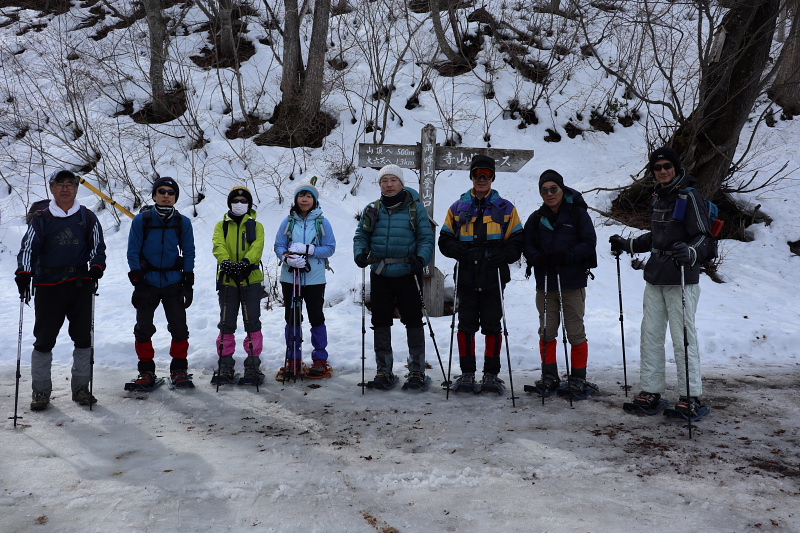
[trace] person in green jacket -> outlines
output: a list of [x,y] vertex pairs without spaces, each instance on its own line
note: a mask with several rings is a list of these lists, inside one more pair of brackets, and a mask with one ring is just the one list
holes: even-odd
[[265,240],[263,224],[257,222],[251,193],[245,186],[236,186],[229,192],[227,203],[229,210],[216,225],[213,236],[213,253],[218,262],[217,285],[220,309],[219,335],[217,339],[217,352],[219,356],[219,370],[214,382],[233,383],[235,362],[233,357],[236,347],[235,335],[239,307],[242,307],[245,336],[243,346],[247,356],[244,362],[244,376],[239,380],[239,384],[261,384],[265,376],[260,370],[260,357],[263,347],[260,316],[260,301],[262,297],[264,276],[260,266]]

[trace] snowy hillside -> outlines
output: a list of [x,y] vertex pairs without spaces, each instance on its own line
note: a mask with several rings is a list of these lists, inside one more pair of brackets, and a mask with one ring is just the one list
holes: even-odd
[[[211,531],[348,532],[493,531],[526,532],[800,532],[800,411],[796,397],[800,384],[800,306],[793,292],[800,262],[786,244],[800,239],[800,210],[797,206],[800,126],[795,119],[760,129],[756,137],[761,177],[771,175],[788,162],[789,177],[776,186],[737,198],[768,213],[774,222],[750,226],[753,242],[722,241],[721,285],[703,275],[697,321],[709,416],[694,426],[692,437],[678,421],[625,414],[616,263],[606,244],[613,233],[639,233],[593,213],[598,239],[598,266],[587,290],[588,378],[599,385],[601,393],[572,407],[559,397],[542,401],[522,391],[540,375],[534,285],[524,277],[525,265],[513,265],[505,300],[515,397],[449,395],[436,385],[424,394],[361,392],[361,272],[351,258],[356,213],[379,195],[375,169],[357,168],[344,183],[333,176],[361,142],[374,142],[363,130],[368,97],[354,105],[353,94],[368,95],[369,67],[358,60],[339,83],[325,104],[341,121],[322,148],[292,151],[224,137],[237,112],[229,112],[220,93],[234,91],[231,70],[208,71],[179,61],[176,69],[191,91],[191,110],[208,141],[198,150],[189,145],[184,120],[149,126],[134,123],[108,94],[87,90],[81,109],[98,127],[91,133],[106,155],[88,180],[114,175],[104,189],[130,209],[137,199],[121,177],[128,177],[148,202],[151,171],[175,177],[183,190],[177,208],[192,219],[198,255],[194,305],[188,310],[189,364],[199,388],[188,392],[162,388],[149,395],[123,392],[123,384],[137,375],[132,331],[135,320],[125,258],[130,219],[115,213],[83,186],[77,199],[97,212],[105,232],[109,265],[96,298],[94,411],[75,405],[68,396],[72,346],[64,327],[53,352],[55,390],[49,410],[29,412],[33,309],[24,307],[19,423],[8,420],[0,433],[0,507],[4,532]],[[224,213],[227,190],[242,182],[253,188],[259,215],[271,242],[296,186],[317,175],[321,204],[338,240],[326,293],[330,360],[337,373],[330,380],[281,384],[271,379],[283,362],[283,310],[274,299],[263,300],[264,369],[269,379],[260,389],[211,386],[219,314],[210,234]],[[524,127],[494,107],[489,110],[491,147],[534,149],[535,157],[518,174],[500,173],[493,187],[515,204],[524,221],[541,203],[535,187],[541,171],[555,168],[578,191],[626,186],[647,161],[644,124],[616,125],[612,134],[589,130],[571,139],[564,129],[568,117],[584,114],[592,92],[615,88],[586,62],[579,62],[568,86],[538,111],[539,123]],[[61,165],[77,168],[86,162],[46,127],[38,137],[52,156],[42,162],[28,143],[9,136],[0,138],[0,175],[7,185],[0,192],[0,318],[4,326],[0,354],[0,405],[5,417],[13,415],[20,303],[13,277],[28,204],[47,195],[43,176]],[[0,38],[5,74],[19,82],[27,77],[42,99],[60,99],[56,65],[64,38],[82,54],[79,66],[105,80],[113,47],[134,52],[145,44],[143,22],[96,42],[84,38],[98,28],[75,29],[89,8],[75,5],[68,13],[43,19],[33,10],[4,7]],[[420,83],[420,67],[408,60],[398,72],[386,143],[415,145],[425,124],[437,125],[440,143],[446,142],[441,107],[453,108],[464,146],[485,147],[483,122],[487,101],[476,77],[433,78],[443,102],[424,92],[414,110],[401,107]],[[644,281],[625,256],[621,268],[628,384],[638,392],[639,328]],[[241,67],[249,96],[263,89],[261,112],[267,116],[280,96],[273,52],[260,41],[270,33],[253,22],[250,27],[256,53]],[[446,171],[437,176],[434,219],[441,224],[448,206],[471,186],[466,172]],[[537,89],[505,67],[493,79],[498,103]],[[162,312],[157,310],[154,343],[159,374],[167,373],[169,338]],[[448,367],[451,316],[430,319],[444,368]],[[185,59],[204,47],[207,31],[176,36],[172,51]],[[400,373],[407,353],[401,324],[394,325],[395,372]],[[592,208],[607,211],[616,193],[607,190],[583,195]],[[133,73],[123,89],[139,109],[148,99]],[[432,338],[426,344],[434,384],[443,381]],[[453,261],[438,255],[436,262],[452,291]],[[674,360],[668,356],[668,399],[677,400]],[[49,122],[69,131],[68,114],[55,105]],[[141,58],[127,52],[113,58],[134,73]],[[375,372],[370,331],[365,340],[367,375]],[[274,279],[278,261],[267,247],[264,268]],[[420,29],[415,47],[435,46],[434,37]],[[196,8],[187,12],[186,27],[198,26],[203,15]],[[481,59],[504,65],[487,47]],[[550,129],[561,133],[561,142],[546,142]],[[41,21],[41,31],[18,32]],[[504,356],[502,376],[511,384]]]

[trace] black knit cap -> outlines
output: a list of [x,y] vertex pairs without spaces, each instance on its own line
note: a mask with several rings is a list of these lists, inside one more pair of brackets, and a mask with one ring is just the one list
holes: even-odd
[[680,157],[676,150],[670,147],[665,146],[659,148],[652,152],[649,158],[649,169],[651,169],[656,162],[660,160],[669,160],[674,166],[677,174],[682,168]]
[[544,171],[541,175],[539,179],[539,187],[541,188],[545,182],[553,182],[557,184],[563,191],[564,187],[564,179],[557,171],[550,169]]
[[230,210],[232,201],[235,198],[241,196],[246,198],[248,202],[248,209],[252,209],[253,204],[253,200],[252,195],[248,188],[241,186],[236,187],[232,188],[228,195],[227,200],[227,205]]
[[159,177],[153,184],[151,197],[155,197],[157,189],[164,186],[172,188],[175,192],[175,201],[177,202],[179,195],[180,191],[178,186],[174,179],[170,177]]
[[474,155],[471,161],[470,170],[470,178],[472,179],[474,175],[473,172],[476,169],[481,168],[490,169],[494,177],[495,171],[495,160],[489,156],[483,155]]

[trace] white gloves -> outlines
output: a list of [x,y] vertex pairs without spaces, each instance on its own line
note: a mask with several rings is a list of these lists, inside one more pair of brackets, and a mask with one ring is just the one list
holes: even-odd
[[296,256],[290,255],[285,257],[285,261],[287,265],[296,269],[304,269],[307,263],[305,257],[301,255]]
[[291,253],[308,255],[309,256],[313,256],[315,251],[315,245],[311,244],[306,244],[297,242],[291,245],[288,251]]

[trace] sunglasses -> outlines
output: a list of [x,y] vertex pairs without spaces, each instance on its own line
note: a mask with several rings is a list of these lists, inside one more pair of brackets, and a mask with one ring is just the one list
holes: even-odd
[[247,204],[249,203],[247,199],[243,198],[241,199],[237,199],[235,198],[230,200],[230,203],[233,204],[241,203],[242,204]]
[[675,166],[670,162],[666,162],[668,163],[660,164],[655,164],[651,167],[654,172],[658,172],[662,170],[662,169],[667,170],[671,169]]
[[554,185],[554,186],[547,187],[543,187],[540,189],[540,193],[543,197],[544,196],[548,194],[555,194],[559,191],[559,187]]
[[494,177],[494,173],[491,169],[483,168],[478,168],[473,170],[472,180],[481,180],[479,179],[492,180]]
[[161,195],[174,196],[176,194],[174,190],[170,189],[165,189],[161,188],[156,190],[156,192]]

